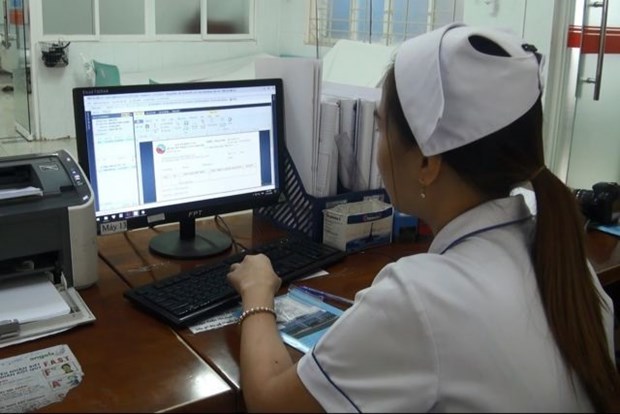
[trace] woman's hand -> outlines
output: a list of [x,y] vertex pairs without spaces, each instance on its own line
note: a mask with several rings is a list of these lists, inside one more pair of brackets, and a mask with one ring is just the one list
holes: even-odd
[[268,257],[262,254],[256,255],[248,255],[239,263],[232,264],[228,275],[228,279],[231,284],[240,295],[245,303],[248,298],[253,298],[255,303],[251,306],[261,306],[264,300],[273,301],[273,298],[281,285],[281,280],[275,273]]

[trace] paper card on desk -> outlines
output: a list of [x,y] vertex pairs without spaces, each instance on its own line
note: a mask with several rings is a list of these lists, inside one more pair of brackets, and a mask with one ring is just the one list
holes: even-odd
[[80,384],[84,374],[78,361],[67,345],[56,346],[13,357],[0,360],[0,412],[30,412],[45,406],[62,400],[70,390]]
[[46,274],[39,274],[30,276],[16,277],[0,282],[0,321],[16,319],[20,323],[24,323],[46,319],[70,313],[71,310],[65,301],[50,280]]
[[284,342],[304,353],[308,352],[312,348],[337,320],[343,311],[297,289],[292,288],[287,295],[280,296],[275,299],[276,303],[276,310],[278,314],[278,327],[281,336]]
[[306,280],[322,276],[325,276],[329,274],[327,271],[323,270],[319,270],[319,271],[313,273],[299,279],[297,280]]
[[236,323],[241,312],[240,311],[241,307],[239,306],[234,309],[220,313],[197,323],[188,327],[193,334],[212,330],[229,325]]
[[[213,330],[219,328],[236,323],[241,313],[241,306],[238,306],[233,309],[218,314],[212,317],[208,318],[189,327],[190,331],[195,334],[202,332]],[[275,298],[276,312],[278,315],[278,322],[285,322],[290,321],[291,313],[289,307],[281,308],[278,304],[284,296]],[[321,270],[310,275],[304,279],[312,278],[329,274],[325,271]],[[287,310],[287,313],[282,311]]]

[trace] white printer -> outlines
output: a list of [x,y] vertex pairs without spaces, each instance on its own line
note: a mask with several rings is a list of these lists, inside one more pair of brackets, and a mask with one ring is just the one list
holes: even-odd
[[[98,280],[97,263],[96,226],[92,189],[79,165],[67,151],[62,150],[53,153],[20,155],[0,158],[0,296],[4,287],[13,287],[32,278],[41,279],[44,274],[67,304],[71,312],[52,318],[26,322],[6,317],[9,300],[5,300],[4,310],[0,302],[0,344],[20,338],[40,335],[91,321],[95,318],[81,298],[76,290],[94,285]],[[34,297],[18,303],[20,307],[38,306],[39,298]]]

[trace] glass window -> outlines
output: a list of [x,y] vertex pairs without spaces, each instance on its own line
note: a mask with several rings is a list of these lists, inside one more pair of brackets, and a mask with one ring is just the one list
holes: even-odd
[[377,43],[390,44],[399,42],[461,18],[462,11],[457,7],[457,0],[312,0],[311,5],[308,38],[308,42],[314,44],[318,40],[321,45],[330,46],[340,39],[346,39]]
[[361,40],[373,42],[381,42],[384,35],[385,12],[386,13],[384,1],[382,0],[374,0],[376,1],[364,2],[357,2],[357,6],[353,10],[352,16],[356,21],[356,31],[353,37],[356,40]]
[[249,21],[250,3],[246,0],[207,0],[207,34],[245,34],[249,33]]
[[41,1],[42,5],[43,23],[43,33],[47,35],[52,34],[78,34],[91,35],[95,34],[94,16],[93,11],[93,0],[47,0]]
[[[412,2],[408,0],[394,0],[392,14],[392,34],[394,42],[403,41],[409,38],[426,32],[429,24],[428,5],[426,1],[418,1]],[[448,20],[452,21],[453,17],[451,13]]]
[[122,35],[145,34],[145,13],[144,0],[99,0],[100,33],[104,35]]
[[335,0],[331,2],[329,11],[330,15],[329,21],[331,34],[336,38],[342,38],[349,39],[350,23],[349,17],[350,13],[350,0]]
[[200,15],[200,0],[156,0],[155,7],[155,31],[157,35],[166,34],[201,34]]

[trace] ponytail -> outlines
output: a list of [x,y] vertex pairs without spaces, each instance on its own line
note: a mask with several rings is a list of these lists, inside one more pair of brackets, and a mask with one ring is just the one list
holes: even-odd
[[531,180],[536,196],[537,214],[536,235],[532,250],[533,261],[539,289],[548,322],[556,342],[566,363],[579,377],[596,410],[600,412],[610,410],[613,397],[620,389],[618,375],[608,348],[601,309],[605,304],[596,288],[587,264],[583,221],[574,194],[553,174],[545,168]]

